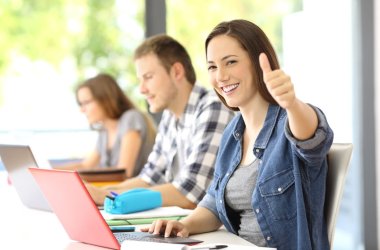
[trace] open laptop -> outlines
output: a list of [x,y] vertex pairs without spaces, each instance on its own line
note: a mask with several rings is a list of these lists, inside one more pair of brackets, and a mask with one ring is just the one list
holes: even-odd
[[27,145],[12,145],[0,144],[0,159],[8,173],[10,180],[23,204],[30,208],[48,211],[51,211],[47,201],[44,197],[33,177],[28,170],[29,167],[38,167],[37,161],[32,152],[31,148]]
[[120,249],[122,240],[137,240],[159,242],[185,244],[195,244],[203,241],[187,238],[175,237],[164,238],[163,236],[140,232],[121,232],[113,233],[101,214],[86,188],[78,173],[74,171],[47,169],[30,168],[29,170],[39,185],[47,200],[71,239],[77,241],[108,248]]

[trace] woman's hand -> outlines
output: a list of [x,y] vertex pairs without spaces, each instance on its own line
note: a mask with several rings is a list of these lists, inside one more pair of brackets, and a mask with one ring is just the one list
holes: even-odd
[[269,92],[272,96],[282,108],[287,109],[291,108],[295,102],[296,97],[293,84],[291,81],[290,76],[286,75],[281,69],[272,70],[268,59],[266,53],[261,53],[259,57],[260,66],[263,72],[263,78]]
[[141,228],[141,232],[148,232],[154,234],[162,234],[166,237],[175,236],[183,237],[187,237],[191,234],[196,234],[209,232],[217,230],[222,224],[220,220],[215,216],[213,212],[203,207],[199,206],[194,210],[190,214],[180,221],[170,220],[158,220],[152,223],[150,227],[145,228]]
[[286,109],[288,116],[289,126],[293,136],[299,140],[306,140],[310,138],[314,135],[318,125],[318,118],[316,113],[313,108],[296,98],[294,87],[289,76],[279,69],[272,71],[269,61],[265,53],[261,53],[259,57],[260,66],[263,72],[263,78],[269,92],[272,96],[282,108]]
[[148,228],[141,228],[142,233],[143,232],[148,232],[154,234],[164,234],[165,237],[175,236],[184,237],[188,237],[189,235],[189,231],[186,227],[185,225],[178,221],[172,220],[158,220],[153,222],[151,226]]

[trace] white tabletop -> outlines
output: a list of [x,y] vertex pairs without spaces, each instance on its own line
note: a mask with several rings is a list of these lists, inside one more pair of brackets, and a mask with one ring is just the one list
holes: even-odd
[[15,249],[39,249],[43,250],[52,249],[106,249],[89,245],[73,242],[68,236],[54,213],[30,209],[24,206],[21,202],[13,186],[7,185],[6,176],[4,172],[0,170],[0,196],[2,200],[0,204],[0,249],[7,249],[11,250]]

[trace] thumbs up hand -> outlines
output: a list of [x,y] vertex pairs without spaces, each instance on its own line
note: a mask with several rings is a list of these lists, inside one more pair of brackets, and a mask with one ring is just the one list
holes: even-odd
[[282,70],[278,69],[279,70],[272,70],[268,59],[266,53],[261,53],[259,57],[260,66],[263,72],[263,78],[269,92],[272,96],[282,108],[287,109],[292,107],[295,102],[296,98],[295,94],[294,87],[289,76],[285,74]]

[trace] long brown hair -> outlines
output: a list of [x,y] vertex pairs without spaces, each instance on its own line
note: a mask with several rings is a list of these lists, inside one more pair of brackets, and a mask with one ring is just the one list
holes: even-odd
[[[206,57],[207,55],[207,50],[209,42],[215,37],[221,35],[226,35],[235,38],[239,42],[243,49],[247,51],[253,66],[253,72],[256,72],[253,76],[254,84],[257,84],[258,91],[265,100],[273,104],[277,103],[268,91],[265,83],[264,83],[262,71],[259,62],[259,56],[262,52],[266,54],[270,63],[272,70],[279,69],[279,63],[274,49],[265,33],[255,24],[246,20],[239,19],[220,23],[210,32],[205,42]],[[229,107],[222,96],[218,95],[219,97],[226,106],[232,110],[237,111],[240,109],[234,107]]]
[[[80,89],[86,87],[90,90],[92,94],[94,99],[102,106],[106,113],[106,115],[112,119],[119,119],[125,111],[134,108],[134,104],[130,101],[113,77],[107,74],[100,74],[96,76],[88,79],[78,86],[76,90],[76,94],[77,94]],[[78,96],[76,95],[77,102],[79,103]]]

